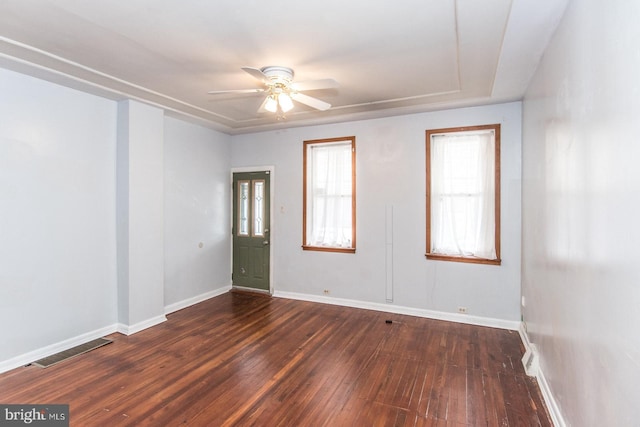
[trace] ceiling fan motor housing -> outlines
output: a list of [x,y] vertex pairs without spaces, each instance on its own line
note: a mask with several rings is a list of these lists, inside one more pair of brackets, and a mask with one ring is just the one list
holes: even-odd
[[288,87],[291,83],[294,76],[294,72],[291,68],[279,66],[267,66],[262,68],[261,69],[262,73],[274,84],[280,84]]

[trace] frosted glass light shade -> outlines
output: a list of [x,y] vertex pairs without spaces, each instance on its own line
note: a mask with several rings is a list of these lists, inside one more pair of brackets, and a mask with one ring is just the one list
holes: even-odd
[[278,96],[278,100],[281,110],[286,113],[291,110],[294,106],[291,98],[288,94],[282,93]]
[[275,98],[274,96],[270,95],[267,99],[265,104],[264,107],[267,111],[274,113],[277,111],[278,106],[278,102]]

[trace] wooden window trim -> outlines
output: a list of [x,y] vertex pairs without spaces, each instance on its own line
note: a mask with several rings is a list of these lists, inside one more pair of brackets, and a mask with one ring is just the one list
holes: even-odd
[[[302,249],[305,250],[326,252],[347,253],[356,253],[356,145],[355,136],[348,136],[342,137],[324,139],[310,140],[305,140],[303,144],[303,228]],[[327,247],[308,245],[306,244],[307,240],[307,147],[310,145],[326,143],[332,143],[334,142],[350,142],[352,147],[351,164],[351,168],[352,180],[351,185],[352,197],[352,248]]]
[[[427,259],[446,261],[470,263],[494,265],[501,265],[501,257],[500,244],[501,240],[500,227],[500,202],[501,198],[500,187],[500,176],[501,164],[500,157],[501,135],[501,128],[500,124],[434,129],[426,130],[426,139],[425,143],[426,147],[426,251],[425,255]],[[476,257],[455,256],[438,254],[431,253],[431,211],[430,207],[431,191],[431,135],[434,134],[463,132],[478,130],[494,130],[495,134],[495,163],[494,167],[495,171],[495,237],[496,259],[491,259]]]
[[347,253],[355,253],[357,249],[353,248],[344,248],[330,247],[326,247],[307,245],[302,245],[302,249],[305,250],[324,252]]

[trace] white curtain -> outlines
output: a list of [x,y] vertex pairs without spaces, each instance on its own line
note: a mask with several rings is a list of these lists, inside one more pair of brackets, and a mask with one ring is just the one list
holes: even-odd
[[350,141],[345,143],[331,143],[313,144],[308,146],[307,159],[307,189],[307,244],[313,246],[320,246],[344,248],[352,248],[352,149]]
[[431,252],[437,254],[460,256],[472,256],[496,260],[495,229],[495,136],[493,130],[467,133],[433,135],[431,142],[431,157],[430,161],[431,171]]

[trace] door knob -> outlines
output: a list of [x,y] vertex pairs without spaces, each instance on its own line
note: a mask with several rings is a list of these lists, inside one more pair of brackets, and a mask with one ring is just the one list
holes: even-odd
[[269,241],[268,240],[264,240],[266,241],[263,241],[263,245],[265,246],[269,245]]

